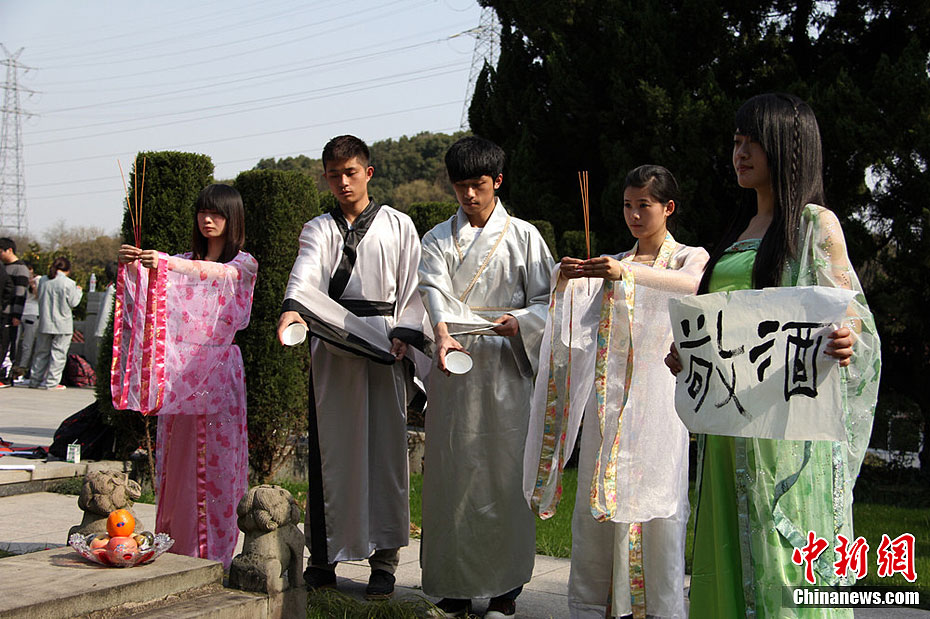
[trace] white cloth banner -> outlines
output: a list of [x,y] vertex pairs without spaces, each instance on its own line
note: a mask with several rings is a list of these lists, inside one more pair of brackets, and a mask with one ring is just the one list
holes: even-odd
[[855,291],[817,286],[774,288],[715,293],[670,300],[669,307],[675,345],[679,352],[683,369],[677,376],[675,402],[678,415],[691,432],[708,434],[775,439],[844,441],[846,436],[841,397],[841,380],[837,360],[824,353],[830,334],[844,322]]

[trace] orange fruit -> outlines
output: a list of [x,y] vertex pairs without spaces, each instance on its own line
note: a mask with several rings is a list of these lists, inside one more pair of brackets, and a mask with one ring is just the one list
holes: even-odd
[[131,512],[125,509],[119,509],[110,513],[107,520],[107,531],[111,537],[127,537],[132,535],[135,527],[135,519]]

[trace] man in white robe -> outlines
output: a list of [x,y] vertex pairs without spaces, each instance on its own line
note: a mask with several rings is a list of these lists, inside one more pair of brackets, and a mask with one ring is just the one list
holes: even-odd
[[[489,141],[470,136],[454,144],[446,155],[446,166],[460,205],[456,215],[424,235],[420,271],[420,288],[435,334],[437,367],[429,377],[423,498],[423,535],[421,546],[424,594],[441,598],[437,616],[462,616],[471,609],[471,598],[492,598],[486,617],[512,616],[516,597],[531,577],[535,554],[535,529],[533,515],[521,496],[523,453],[538,352],[546,314],[552,257],[540,234],[531,224],[510,216],[495,195],[502,182],[503,150]],[[470,353],[474,367],[464,375],[450,374],[445,365],[446,354],[454,349]]]
[[[401,359],[408,354],[407,345],[422,346],[424,309],[416,288],[420,248],[415,226],[407,215],[369,199],[367,185],[373,173],[366,144],[353,136],[339,136],[325,146],[322,157],[327,180],[339,207],[306,223],[300,236],[300,250],[289,278],[277,334],[284,344],[284,328],[319,315],[331,298],[366,325],[391,353],[366,357],[311,325],[312,358],[309,433],[309,489],[304,533],[312,556],[304,576],[308,589],[335,585],[335,566],[339,561],[368,559],[372,570],[366,593],[371,600],[392,595],[399,548],[409,543],[409,514],[406,424],[409,374]],[[371,335],[354,334],[370,341]]]

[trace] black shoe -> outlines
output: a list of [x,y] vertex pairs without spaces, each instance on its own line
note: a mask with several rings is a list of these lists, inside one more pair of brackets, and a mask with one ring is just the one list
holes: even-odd
[[485,617],[489,619],[499,619],[503,617],[510,617],[515,615],[515,600],[503,598],[492,598],[486,612]]
[[309,592],[321,589],[329,588],[336,589],[336,578],[335,571],[328,569],[312,566],[308,566],[304,572],[304,580],[307,591]]
[[467,617],[471,611],[471,599],[442,598],[436,605],[435,608],[430,609],[427,613],[427,617],[431,619],[443,619],[450,618]]
[[378,569],[372,569],[365,595],[367,600],[382,600],[390,598],[394,592],[395,579],[394,575],[384,570]]

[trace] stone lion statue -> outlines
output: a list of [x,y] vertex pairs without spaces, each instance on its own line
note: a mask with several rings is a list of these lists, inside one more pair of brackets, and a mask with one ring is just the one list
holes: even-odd
[[303,585],[302,572],[304,537],[296,525],[300,520],[300,512],[297,502],[286,489],[272,485],[260,485],[250,489],[237,505],[238,526],[245,534],[242,553],[236,556],[232,561],[229,574],[229,586],[240,590],[262,592],[273,594]]
[[130,480],[127,473],[111,471],[96,471],[86,474],[77,505],[84,511],[82,522],[69,530],[68,537],[75,533],[84,535],[106,533],[107,516],[113,511],[119,509],[128,509],[136,519],[136,531],[144,531],[144,526],[132,508],[133,504],[141,495],[141,487],[136,481]]

